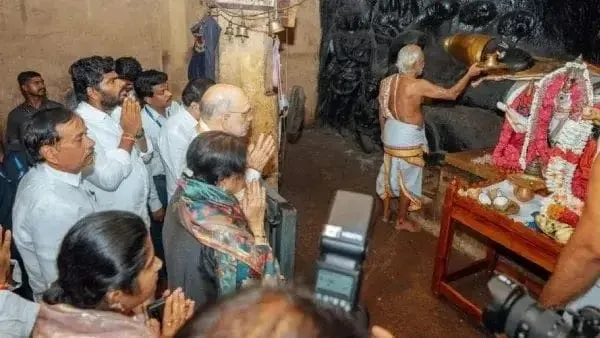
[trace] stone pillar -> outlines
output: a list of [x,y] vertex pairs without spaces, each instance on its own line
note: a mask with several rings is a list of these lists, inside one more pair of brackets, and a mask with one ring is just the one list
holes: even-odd
[[[247,25],[251,26],[248,32],[249,38],[243,41],[237,37],[228,38],[223,34],[229,22],[219,15],[219,23],[223,30],[220,38],[218,72],[218,82],[231,84],[241,87],[249,97],[254,111],[254,119],[252,124],[251,139],[255,141],[260,133],[272,135],[278,141],[279,123],[277,108],[277,100],[275,95],[267,95],[268,90],[265,86],[265,76],[270,75],[270,69],[267,69],[267,58],[271,58],[272,38],[265,33],[267,22],[262,20],[253,20]],[[277,186],[278,176],[278,157],[275,155],[264,171],[272,185]],[[278,154],[279,146],[277,145],[276,154]],[[251,14],[249,10],[243,13]]]

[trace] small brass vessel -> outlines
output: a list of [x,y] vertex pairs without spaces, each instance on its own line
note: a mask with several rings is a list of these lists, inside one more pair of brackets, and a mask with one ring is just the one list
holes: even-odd
[[507,65],[498,61],[499,56],[500,58],[500,54],[497,50],[496,52],[486,54],[486,58],[485,61],[477,63],[479,64],[477,65],[485,70],[507,69],[508,67]]
[[513,193],[516,199],[520,201],[521,202],[527,202],[533,199],[535,195],[535,193],[531,188],[527,187],[523,187],[515,185],[514,188]]
[[471,65],[482,61],[483,54],[488,44],[496,38],[490,36],[481,34],[456,34],[445,39],[443,44],[446,52],[467,65]]
[[516,199],[521,202],[527,202],[531,200],[535,197],[537,191],[545,190],[545,182],[542,178],[535,176],[527,174],[514,174],[508,176],[508,180],[513,184],[513,193]]

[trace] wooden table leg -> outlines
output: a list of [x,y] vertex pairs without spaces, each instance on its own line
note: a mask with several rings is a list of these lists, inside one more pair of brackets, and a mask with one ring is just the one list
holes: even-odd
[[491,276],[491,275],[494,271],[497,265],[499,257],[499,255],[495,249],[492,245],[488,244],[487,248],[486,249],[486,261],[488,261],[487,272],[487,274]]
[[456,182],[453,182],[446,193],[444,203],[443,216],[440,225],[440,231],[436,253],[434,266],[434,270],[431,290],[437,296],[439,296],[440,292],[441,283],[445,281],[447,274],[449,257],[451,251],[454,233],[452,214],[452,198],[457,187]]

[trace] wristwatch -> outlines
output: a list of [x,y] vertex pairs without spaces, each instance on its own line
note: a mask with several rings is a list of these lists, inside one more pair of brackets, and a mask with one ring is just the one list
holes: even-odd
[[145,134],[145,132],[143,128],[140,128],[140,129],[136,135],[135,136],[136,140],[138,140],[144,138]]

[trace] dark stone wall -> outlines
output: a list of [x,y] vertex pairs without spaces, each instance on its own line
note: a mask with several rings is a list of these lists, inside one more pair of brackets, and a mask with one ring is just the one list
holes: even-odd
[[[581,54],[585,60],[600,64],[600,1],[572,0],[465,0],[461,1],[401,0],[321,0],[321,22],[323,35],[321,43],[317,114],[324,123],[339,129],[348,129],[364,140],[366,135],[376,141],[379,136],[376,99],[379,81],[387,74],[395,71],[393,64],[400,48],[409,43],[417,43],[423,47],[426,55],[425,78],[442,85],[451,86],[464,72],[466,66],[455,60],[442,49],[442,42],[445,37],[459,33],[480,33],[493,36],[511,47],[519,48],[534,55],[570,60]],[[496,101],[502,100],[512,81],[487,83],[477,88],[469,88],[456,104],[484,108],[493,113]]]

